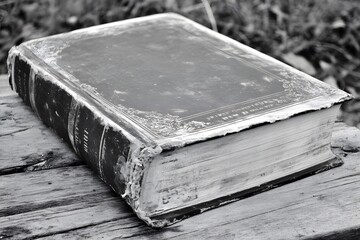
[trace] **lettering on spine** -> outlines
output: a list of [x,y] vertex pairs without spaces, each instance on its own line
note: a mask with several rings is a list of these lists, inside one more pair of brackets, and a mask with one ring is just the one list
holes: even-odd
[[103,177],[102,172],[101,160],[98,158],[101,154],[102,144],[102,140],[104,132],[104,127],[100,118],[96,115],[84,105],[80,104],[74,103],[74,108],[70,112],[69,117],[73,123],[68,125],[68,130],[70,133],[73,128],[73,144],[74,148],[80,157],[88,163],[90,167],[99,173],[100,177]]
[[83,144],[84,150],[87,154],[88,152],[88,134],[89,134],[87,130],[85,129],[84,128],[83,140]]

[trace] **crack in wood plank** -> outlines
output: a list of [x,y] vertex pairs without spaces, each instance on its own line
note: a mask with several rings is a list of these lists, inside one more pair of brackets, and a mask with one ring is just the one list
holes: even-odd
[[[64,230],[66,231],[61,231],[45,234],[32,236],[31,238],[24,238],[27,239],[42,239],[47,237],[51,237],[51,236],[63,234],[69,232],[69,230]],[[89,227],[94,227],[92,226],[100,225],[106,223],[113,222],[119,220],[120,220],[120,218],[118,219],[111,220],[107,221],[104,221],[99,223],[95,223],[84,226],[82,226],[71,230],[80,230],[85,229]],[[134,224],[134,226],[129,226],[122,228],[125,229],[136,228],[140,226],[144,227],[143,226],[144,224],[142,223],[138,223],[140,224]],[[146,232],[148,232],[147,230]]]
[[32,232],[31,231],[27,229],[23,228],[19,226],[8,226],[10,227],[3,228],[0,234],[0,239],[9,239],[14,237],[22,233],[28,234]]
[[21,129],[8,133],[4,134],[0,134],[0,138],[6,136],[13,135],[20,132],[26,131],[30,129],[30,127],[22,129]]
[[[88,194],[84,195],[69,197],[64,199],[54,200],[50,200],[46,202],[41,203],[29,204],[18,205],[7,208],[0,209],[0,218],[17,214],[40,210],[44,209],[49,208],[74,204],[80,201],[85,201],[100,202],[104,200],[104,196],[102,194],[96,193],[91,193],[93,194]],[[114,194],[114,199],[118,198],[118,196]]]
[[0,175],[6,175],[19,173],[23,172],[44,170],[57,168],[64,167],[85,165],[85,163],[79,159],[72,153],[69,154],[69,152],[63,149],[57,148],[51,148],[53,149],[41,154],[39,153],[35,153],[21,157],[20,162],[17,166],[13,166],[2,168],[0,168]]
[[349,178],[356,177],[360,176],[360,173],[354,173],[356,174],[351,174],[335,178],[327,181],[323,181],[322,183],[327,184],[325,183],[333,182],[339,180],[347,179]]
[[354,228],[345,229],[341,231],[335,231],[320,235],[316,235],[314,236],[301,238],[301,240],[344,240],[348,239],[349,240],[354,239],[352,240],[359,239],[360,239],[360,230],[359,226]]

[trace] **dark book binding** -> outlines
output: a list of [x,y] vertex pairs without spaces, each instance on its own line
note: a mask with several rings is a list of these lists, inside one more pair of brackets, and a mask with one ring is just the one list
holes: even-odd
[[263,124],[267,124],[307,112],[327,108],[350,99],[350,95],[330,87],[271,58],[175,14],[162,14],[153,16],[104,25],[31,41],[14,48],[10,51],[8,62],[10,85],[36,113],[42,121],[73,147],[76,152],[112,189],[123,197],[139,217],[152,226],[160,227],[198,212],[221,205],[308,175],[325,168],[340,165],[339,160],[330,160],[306,170],[233,195],[226,196],[169,214],[151,219],[138,208],[142,177],[152,159],[162,152],[233,133]]
[[102,179],[114,189],[118,194],[125,194],[125,177],[119,172],[121,167],[126,165],[126,162],[129,156],[131,143],[128,138],[119,131],[104,122],[87,107],[79,102],[70,94],[65,90],[53,82],[48,80],[43,74],[35,74],[27,62],[16,55],[12,73],[14,81],[14,86],[12,86],[27,105],[31,106],[38,116],[47,126],[52,128],[64,141],[73,146],[73,148],[80,157],[87,162],[89,166],[99,174]]

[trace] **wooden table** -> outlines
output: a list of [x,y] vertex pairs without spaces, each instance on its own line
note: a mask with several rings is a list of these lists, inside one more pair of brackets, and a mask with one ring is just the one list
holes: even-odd
[[348,127],[341,123],[336,123],[332,143],[333,151],[344,160],[345,165],[304,179],[204,213],[193,217],[161,230],[155,230],[148,227],[134,215],[121,198],[116,195],[80,160],[76,157],[72,150],[38,119],[28,106],[24,105],[19,97],[9,89],[7,81],[3,75],[0,79],[0,239],[10,238],[15,239],[33,238],[50,239],[120,239],[124,238],[137,239],[293,239],[360,239],[360,131],[353,127]]

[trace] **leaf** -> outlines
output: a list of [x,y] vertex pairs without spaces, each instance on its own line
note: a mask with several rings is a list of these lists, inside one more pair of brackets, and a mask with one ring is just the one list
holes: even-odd
[[319,63],[321,68],[322,68],[322,70],[326,71],[330,69],[331,67],[332,69],[332,65],[324,61],[320,61]]
[[360,50],[360,46],[357,40],[354,36],[354,35],[349,33],[348,35],[349,41],[349,45],[355,48],[358,53]]
[[331,74],[330,76],[329,76],[323,80],[324,82],[334,87],[339,88],[336,80]]
[[283,20],[288,18],[288,15],[283,12],[280,8],[279,5],[275,5],[270,8],[272,12],[276,15],[277,23],[278,25],[279,23],[279,25],[283,23]]
[[23,4],[21,7],[22,10],[26,13],[27,17],[32,16],[37,13],[39,6],[39,4],[37,3],[32,3],[30,4]]
[[299,55],[295,55],[295,54],[291,52],[283,55],[282,54],[282,58],[288,63],[296,68],[305,72],[311,75],[313,75],[317,72],[316,71],[312,64],[305,58]]
[[76,25],[76,24],[78,21],[78,17],[76,16],[69,16],[71,17],[67,18],[67,20],[66,20],[68,24],[72,25]]
[[360,95],[356,89],[356,88],[349,86],[348,87],[347,85],[346,90],[356,98],[359,98],[360,96]]
[[345,22],[341,19],[339,18],[338,18],[332,23],[331,27],[334,29],[345,28],[346,26]]
[[322,35],[324,32],[325,34],[326,26],[323,22],[319,22],[321,23],[317,23],[315,26],[314,33],[314,35],[318,37]]

